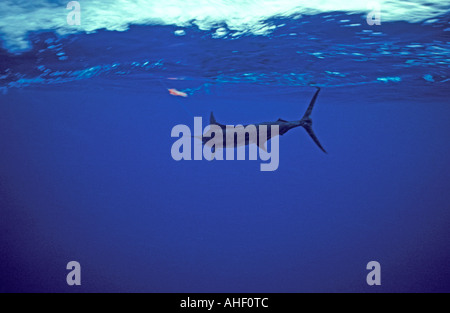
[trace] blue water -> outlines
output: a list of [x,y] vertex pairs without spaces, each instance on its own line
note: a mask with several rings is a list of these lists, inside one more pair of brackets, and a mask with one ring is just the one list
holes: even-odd
[[[386,16],[379,27],[366,24],[366,3],[353,2],[340,6],[336,0],[300,6],[288,1],[272,7],[274,1],[223,2],[218,0],[190,2],[168,1],[162,4],[152,1],[122,2],[123,11],[106,13],[108,1],[82,2],[82,25],[72,30],[65,22],[65,1],[3,1],[0,5],[0,133],[0,291],[5,292],[116,292],[450,292],[449,208],[450,164],[449,124],[450,6],[449,1],[415,1],[381,2]],[[313,113],[314,130],[329,154],[322,154],[303,129],[295,129],[280,138],[280,165],[276,172],[260,172],[260,161],[173,161],[171,130],[177,124],[193,125],[195,115],[207,120],[212,110],[220,123],[235,124],[301,119],[315,90],[312,85],[323,88]],[[76,260],[82,265],[82,287],[71,287],[66,285],[66,264]],[[370,287],[366,284],[366,264],[374,260],[382,265],[382,286]],[[168,87],[187,93],[188,98],[170,96]]]

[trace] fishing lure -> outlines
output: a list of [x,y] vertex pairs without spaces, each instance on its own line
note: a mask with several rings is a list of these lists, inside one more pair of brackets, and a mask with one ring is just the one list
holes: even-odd
[[174,96],[176,96],[185,97],[185,98],[189,96],[186,93],[179,91],[175,89],[168,89],[169,93]]

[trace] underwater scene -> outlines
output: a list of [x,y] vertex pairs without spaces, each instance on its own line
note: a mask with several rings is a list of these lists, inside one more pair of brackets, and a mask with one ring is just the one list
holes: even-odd
[[[339,292],[450,292],[450,139],[450,0],[347,0],[194,0],[110,0],[50,1],[1,0],[0,13],[0,292],[280,293]],[[73,261],[82,266],[81,286],[70,286],[68,276]],[[210,140],[222,138],[240,139],[241,143],[225,148]],[[230,133],[231,126],[253,126],[256,133]],[[204,130],[209,125],[222,135],[204,137]],[[370,284],[371,269],[379,270]]]

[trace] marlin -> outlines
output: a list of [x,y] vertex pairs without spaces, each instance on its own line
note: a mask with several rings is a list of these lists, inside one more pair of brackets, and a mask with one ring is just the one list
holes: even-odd
[[[246,125],[241,128],[245,133],[240,136],[235,129],[231,132],[228,126],[218,123],[215,118],[213,113],[211,113],[210,120],[210,125],[213,126],[220,127],[224,138],[223,142],[227,142],[226,140],[230,135],[234,143],[234,147],[242,146],[256,143],[263,151],[267,152],[266,142],[277,135],[283,135],[292,129],[299,127],[303,127],[318,147],[325,153],[327,153],[314,132],[312,126],[313,123],[311,117],[312,112],[321,89],[317,86],[317,90],[312,99],[306,112],[300,121],[287,121],[281,118],[274,122],[264,122],[250,125]],[[213,154],[215,150],[214,142],[204,137],[195,137],[201,139],[204,145],[211,146]],[[267,134],[266,138],[260,138],[259,134],[260,134],[259,130],[261,126],[267,127]],[[255,126],[257,131],[255,136],[252,138],[248,130],[248,126]],[[279,133],[272,134],[272,126],[279,126]],[[237,136],[237,140],[233,139]]]

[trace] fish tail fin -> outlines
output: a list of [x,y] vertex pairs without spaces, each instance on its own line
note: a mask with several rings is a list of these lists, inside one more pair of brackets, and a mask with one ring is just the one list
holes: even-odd
[[311,101],[309,106],[302,119],[301,120],[301,125],[306,131],[310,136],[319,148],[325,153],[327,153],[328,152],[324,149],[319,140],[315,134],[312,127],[313,122],[312,121],[311,116],[314,106],[319,94],[321,89],[317,87],[316,86],[317,90]]

